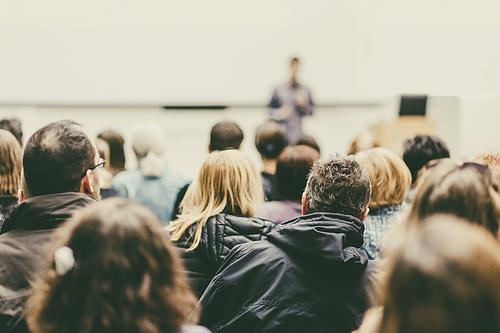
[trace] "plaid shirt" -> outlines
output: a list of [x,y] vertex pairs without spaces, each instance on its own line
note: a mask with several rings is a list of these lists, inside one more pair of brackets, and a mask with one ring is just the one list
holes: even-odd
[[407,210],[408,205],[393,205],[395,206],[383,207],[375,210],[368,215],[364,221],[365,228],[364,235],[364,244],[362,248],[366,251],[370,259],[378,260],[381,256],[381,248],[385,237],[389,232],[399,221]]

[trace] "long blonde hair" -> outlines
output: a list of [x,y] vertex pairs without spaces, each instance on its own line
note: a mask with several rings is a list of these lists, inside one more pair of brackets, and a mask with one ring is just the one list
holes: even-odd
[[249,157],[237,150],[213,151],[203,165],[197,178],[189,187],[181,204],[181,213],[177,220],[171,222],[172,240],[177,242],[190,226],[197,224],[193,239],[193,243],[188,250],[194,250],[199,244],[201,237],[202,231],[209,217],[222,213],[241,216],[253,216],[258,210],[264,200],[264,196],[261,179],[254,164]]
[[20,182],[22,166],[22,149],[16,138],[9,132],[5,130],[0,130],[0,196],[13,196],[17,197],[17,194],[20,187]]

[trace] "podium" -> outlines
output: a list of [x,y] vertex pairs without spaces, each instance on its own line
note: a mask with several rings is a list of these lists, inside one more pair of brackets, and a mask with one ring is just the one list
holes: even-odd
[[417,134],[436,135],[436,122],[424,116],[400,116],[396,121],[384,122],[371,126],[370,130],[381,147],[387,148],[395,153],[399,156],[402,156],[403,150],[403,142],[408,139],[414,138]]

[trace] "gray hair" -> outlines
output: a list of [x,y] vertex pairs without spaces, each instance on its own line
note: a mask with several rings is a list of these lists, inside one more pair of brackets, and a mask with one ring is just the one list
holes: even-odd
[[368,173],[364,167],[355,160],[354,156],[337,155],[331,155],[326,159],[316,161],[313,165],[309,174],[307,184],[305,190],[307,194],[307,203],[308,213],[321,212],[327,212],[344,214],[353,216],[357,218],[361,218],[370,201],[371,191],[371,185]]

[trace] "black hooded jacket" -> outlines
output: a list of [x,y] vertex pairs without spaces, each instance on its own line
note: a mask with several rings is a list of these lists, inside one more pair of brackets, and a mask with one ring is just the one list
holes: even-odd
[[67,192],[63,193],[46,195],[30,198],[17,205],[3,225],[0,236],[0,332],[28,332],[24,318],[24,304],[30,293],[31,284],[34,280],[38,270],[45,261],[44,252],[46,245],[50,241],[53,231],[71,216],[76,210],[98,201],[82,193]]
[[192,245],[192,236],[196,230],[196,225],[192,225],[175,244],[181,250],[181,254],[191,287],[198,298],[201,296],[227,255],[234,246],[247,242],[265,239],[266,235],[274,228],[275,224],[270,221],[255,217],[247,217],[224,214],[219,214],[209,218],[206,223],[202,231],[200,243],[197,248],[191,251],[186,250]]
[[368,304],[368,287],[371,270],[366,253],[362,250],[364,226],[360,220],[351,216],[329,213],[315,213],[290,220],[280,225],[268,235],[267,240],[239,245],[231,251],[197,305],[202,309],[200,323],[215,332],[236,332],[240,333],[253,332],[336,332],[349,333],[358,328]]

